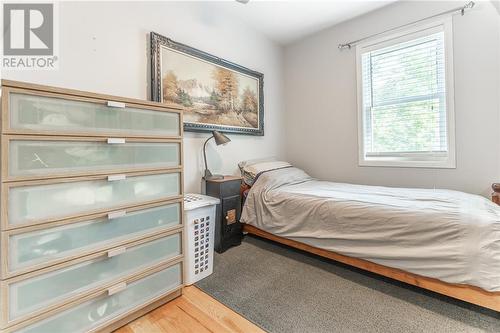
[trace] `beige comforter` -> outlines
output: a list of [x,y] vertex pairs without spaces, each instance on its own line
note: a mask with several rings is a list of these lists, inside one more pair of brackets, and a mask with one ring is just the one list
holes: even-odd
[[412,189],[357,185],[319,181],[310,177],[299,168],[287,168],[262,173],[248,194],[241,218],[242,222],[250,224],[273,234],[346,255],[367,260],[420,275],[439,279],[447,282],[474,285],[489,291],[500,291],[500,207],[483,197],[450,190]]

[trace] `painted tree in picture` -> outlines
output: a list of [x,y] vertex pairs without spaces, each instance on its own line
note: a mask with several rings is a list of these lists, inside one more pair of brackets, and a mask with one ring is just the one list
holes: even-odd
[[218,101],[218,105],[222,110],[229,111],[238,111],[236,107],[238,102],[238,80],[234,72],[218,67],[213,72],[213,77],[215,81],[215,88],[214,93],[218,94],[220,97]]
[[252,77],[190,57],[184,55],[177,52],[166,51],[162,56],[162,77],[163,101],[182,105],[185,109],[184,118],[186,122],[253,128],[258,128],[258,109],[259,105],[258,96],[258,80]]
[[174,73],[173,71],[168,71],[163,80],[163,100],[176,103],[178,102],[178,97],[177,93],[178,89],[178,84],[177,77]]

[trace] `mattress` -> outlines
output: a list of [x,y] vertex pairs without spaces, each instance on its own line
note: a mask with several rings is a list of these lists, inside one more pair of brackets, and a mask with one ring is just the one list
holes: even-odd
[[500,291],[500,207],[483,197],[450,190],[381,187],[328,182],[313,179],[302,170],[292,167],[262,173],[249,192],[242,212],[241,221],[273,234],[324,249],[447,282],[471,285],[493,292]]

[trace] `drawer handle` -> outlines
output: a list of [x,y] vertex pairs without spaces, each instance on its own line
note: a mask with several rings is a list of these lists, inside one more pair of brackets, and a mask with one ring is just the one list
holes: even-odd
[[120,211],[116,211],[108,213],[107,217],[109,220],[125,216],[127,212],[124,210]]
[[107,141],[108,144],[122,144],[126,143],[126,142],[125,138],[108,138]]
[[111,287],[107,290],[108,296],[110,296],[122,291],[126,289],[127,285],[126,281],[121,283],[117,284]]
[[124,174],[120,174],[116,175],[111,175],[107,177],[107,180],[110,181],[115,181],[124,180],[126,179],[126,175]]
[[125,253],[127,249],[126,247],[120,247],[108,251],[107,254],[108,258],[111,258],[118,255]]
[[107,101],[107,105],[108,107],[121,108],[125,108],[125,103],[121,102],[111,101]]

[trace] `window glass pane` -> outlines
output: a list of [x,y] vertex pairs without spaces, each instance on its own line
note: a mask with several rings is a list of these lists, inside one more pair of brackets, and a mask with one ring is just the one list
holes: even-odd
[[362,54],[361,64],[362,68],[364,137],[365,153],[370,154],[413,153],[444,152],[448,151],[446,117],[444,32],[439,32],[377,49]]
[[433,111],[439,108],[439,99],[430,99],[428,100],[418,101],[375,107],[372,110],[373,152],[423,152],[440,151],[441,148],[439,144],[441,140],[446,140],[446,137],[441,138],[439,113]]

